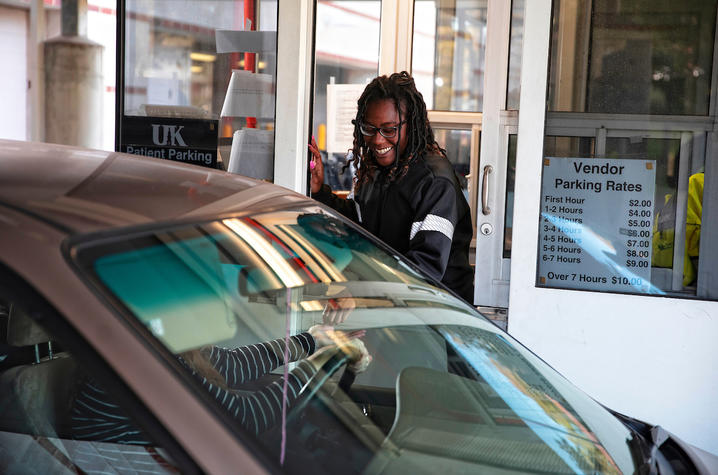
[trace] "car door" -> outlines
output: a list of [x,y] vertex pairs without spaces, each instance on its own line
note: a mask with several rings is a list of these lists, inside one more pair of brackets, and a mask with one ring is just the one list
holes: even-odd
[[[89,348],[63,330],[57,317],[39,297],[29,300],[20,295],[17,287],[3,286],[0,307],[0,324],[3,328],[2,357],[0,364],[0,446],[4,455],[0,460],[0,470],[6,473],[123,472],[171,473],[181,470],[193,473],[199,469],[176,443],[171,442],[164,430],[129,392],[117,375],[101,364],[95,355],[88,358]],[[117,424],[111,427],[97,422],[95,417],[112,412]],[[47,329],[57,328],[59,333]]]
[[[212,473],[228,472],[228,467],[242,466],[247,473],[267,473],[263,463],[259,462],[242,437],[223,424],[221,418],[173,368],[142,334],[142,329],[123,319],[121,309],[108,307],[72,272],[61,250],[65,234],[20,212],[0,206],[0,219],[11,224],[0,235],[0,299],[3,310],[0,314],[0,378],[2,382],[0,408],[0,473],[76,473],[104,467],[111,472],[142,463],[153,472]],[[119,444],[109,440],[73,440],[67,422],[78,387],[73,384],[79,374],[89,375],[114,397],[114,401],[147,436],[149,444]],[[9,315],[20,309],[27,316],[25,330],[13,341],[8,341]],[[9,350],[18,350],[12,359]]]

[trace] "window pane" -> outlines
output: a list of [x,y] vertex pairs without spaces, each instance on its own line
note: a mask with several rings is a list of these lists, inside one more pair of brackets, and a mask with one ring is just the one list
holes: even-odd
[[517,147],[517,134],[509,135],[506,181],[505,216],[504,217],[504,235],[503,258],[510,258],[512,245],[512,229],[515,185],[516,157]]
[[[678,180],[678,168],[680,160],[680,140],[645,138],[641,140],[634,138],[608,138],[606,144],[607,156],[628,159],[640,157],[648,157],[656,160],[656,179],[653,216],[651,266],[652,270],[651,277],[653,284],[662,290],[670,292],[672,288],[675,231],[676,227]],[[697,219],[697,228],[692,228],[693,234],[689,237],[690,232],[686,228],[686,253],[682,270],[677,270],[683,273],[682,285],[688,290],[695,292],[695,283],[697,272],[698,251],[697,244],[700,231],[701,199],[692,203],[693,216],[686,219]],[[689,185],[689,196],[695,196],[697,190],[691,188],[697,187],[696,176]]]
[[556,157],[594,157],[595,141],[593,137],[574,137],[552,136],[546,136],[544,142],[544,155]]
[[[127,0],[125,19],[125,61],[124,116],[181,119],[196,119],[196,122],[181,122],[183,139],[178,142],[194,148],[187,136],[192,134],[191,129],[202,120],[212,123],[207,130],[201,129],[198,135],[217,134],[211,141],[219,143],[219,156],[224,168],[228,168],[233,135],[243,129],[253,129],[241,135],[245,143],[250,141],[268,143],[269,153],[262,154],[262,165],[251,169],[238,167],[231,170],[259,178],[272,179],[273,169],[274,90],[276,83],[276,45],[267,50],[242,51],[242,46],[218,48],[216,31],[221,30],[253,30],[265,32],[276,38],[277,20],[277,0],[230,0],[209,0],[198,2],[183,0]],[[167,150],[153,151],[166,145],[161,134],[158,140],[143,145],[147,155],[165,158],[182,157]],[[239,95],[232,96],[227,92],[248,87],[259,92],[260,100],[252,102]],[[124,119],[123,128],[128,123],[145,125],[142,120]],[[129,143],[123,136],[123,145]],[[226,100],[233,97],[235,102]]]
[[452,164],[462,187],[465,197],[469,203],[469,181],[468,176],[470,172],[471,130],[434,128],[435,139],[441,147],[445,149],[449,160]]
[[509,50],[509,63],[506,110],[519,110],[520,83],[520,78],[523,43],[524,15],[525,9],[525,0],[513,0],[512,5],[511,32]]
[[[537,286],[694,298],[702,284],[708,289],[711,274],[701,279],[698,272],[705,160],[712,145],[710,132],[714,126],[701,117],[709,112],[717,0],[676,2],[558,0],[553,3],[552,33],[549,66],[547,133],[544,146]],[[696,115],[672,119],[669,115]]]
[[[681,139],[666,139],[623,137],[609,137],[606,141],[606,156],[609,160],[598,158],[570,162],[569,175],[575,175],[579,179],[561,176],[544,181],[542,196],[542,218],[539,248],[544,264],[544,270],[539,272],[539,284],[549,286],[551,280],[561,279],[561,274],[554,271],[553,259],[568,263],[582,264],[574,269],[559,287],[586,288],[586,283],[598,284],[594,290],[603,290],[600,285],[622,282],[632,287],[621,290],[656,294],[679,293],[695,294],[700,230],[703,173],[690,176],[685,258],[678,272],[682,273],[682,289],[673,288],[674,237],[676,230],[678,179]],[[621,209],[622,199],[614,201],[604,195],[612,193],[617,194],[630,188],[630,174],[620,169],[636,161],[649,164],[654,177],[649,185],[654,190],[650,196],[640,196],[640,203],[630,195],[623,197],[629,201],[626,209]],[[575,148],[562,147],[564,154],[552,153],[562,149],[554,144],[587,142],[587,138],[547,137],[546,162],[559,160],[551,157],[587,157]],[[617,205],[605,216],[591,206],[581,190],[591,190],[592,199],[608,201]],[[607,261],[599,263],[598,254],[590,242],[595,236],[608,247],[602,250]],[[616,274],[605,274],[600,270],[605,266],[612,267]],[[614,223],[619,231],[616,235],[608,228]],[[635,272],[636,268],[646,270],[642,273]],[[598,177],[593,174],[603,174],[608,176]],[[633,178],[639,177],[634,170]]]
[[351,122],[356,114],[356,102],[365,85],[378,74],[381,0],[362,1],[354,0],[319,0],[317,4],[316,21],[315,82],[313,114],[313,133],[323,158],[325,168],[325,180],[335,191],[350,190],[354,171],[351,167],[343,170],[347,160],[347,153],[353,146],[353,126]]
[[710,92],[716,10],[716,1],[696,0],[677,2],[669,0],[651,1],[633,0],[617,2],[609,0],[572,0],[554,3],[551,69],[549,89],[549,111],[564,111],[639,114],[707,115]]
[[412,65],[412,73],[429,109],[434,110],[463,111],[478,112],[482,111],[486,30],[487,0],[414,0],[414,23]]
[[0,296],[0,323],[4,324],[6,334],[0,352],[0,445],[3,454],[0,460],[0,472],[5,473],[134,473],[170,474],[179,472],[161,446],[157,444],[135,420],[120,396],[122,384],[115,375],[101,373],[68,350],[77,348],[72,343],[57,337],[33,319],[39,317],[44,324],[57,317],[35,309],[28,311],[23,303]]
[[[251,69],[254,62],[254,71],[274,75],[276,67],[276,51],[257,53],[247,53],[240,51],[228,53],[217,53],[215,30],[244,30],[246,19],[243,0],[211,0],[198,3],[182,0],[127,0],[126,18],[125,115],[144,115],[150,105],[186,106],[198,109],[194,113],[216,118],[220,115],[232,69]],[[258,22],[251,29],[266,31],[276,31],[276,1],[256,1],[254,20]]]

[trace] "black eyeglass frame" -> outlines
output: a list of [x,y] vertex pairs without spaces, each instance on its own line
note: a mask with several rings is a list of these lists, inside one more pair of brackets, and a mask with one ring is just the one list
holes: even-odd
[[[376,127],[369,125],[360,122],[359,127],[360,132],[366,137],[370,137],[374,136],[378,132],[385,138],[390,139],[395,137],[399,129],[408,120],[401,120],[398,125],[390,127]],[[367,134],[367,131],[372,132]],[[389,131],[391,132],[384,132]]]

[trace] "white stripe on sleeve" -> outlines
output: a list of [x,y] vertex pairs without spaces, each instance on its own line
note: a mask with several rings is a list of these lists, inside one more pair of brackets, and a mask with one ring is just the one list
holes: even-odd
[[453,239],[454,227],[450,221],[440,216],[428,214],[423,221],[413,222],[410,233],[410,240],[412,240],[419,231],[436,231],[441,233],[448,237],[451,241]]

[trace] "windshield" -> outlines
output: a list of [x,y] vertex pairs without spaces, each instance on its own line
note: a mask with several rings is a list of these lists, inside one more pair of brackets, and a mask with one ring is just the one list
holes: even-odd
[[635,471],[629,448],[631,434],[619,421],[483,317],[474,308],[421,276],[401,258],[320,207],[304,207],[159,230],[82,246],[77,260],[94,281],[116,298],[183,364],[179,367],[193,375],[197,391],[206,391],[212,397],[206,399],[226,412],[226,423],[256,439],[286,470],[299,472],[358,473],[458,472],[623,473]]

